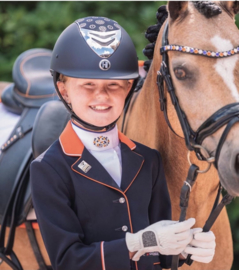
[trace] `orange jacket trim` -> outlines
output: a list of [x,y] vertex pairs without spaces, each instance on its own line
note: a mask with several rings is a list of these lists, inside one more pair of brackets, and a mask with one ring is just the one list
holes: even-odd
[[[81,158],[81,156],[71,167],[72,170],[77,173],[88,179],[100,184],[106,186],[119,192],[124,196],[125,200],[126,200],[128,213],[130,225],[131,233],[133,233],[132,223],[131,220],[131,216],[130,212],[129,203],[127,197],[124,192],[119,189],[116,188],[108,185],[106,184],[89,177],[83,174],[82,174],[78,171],[73,168],[73,166],[77,163],[78,163]],[[141,165],[140,169],[142,167]]]
[[124,143],[132,150],[134,150],[136,147],[135,143],[131,141],[128,137],[119,131],[118,132],[119,140]]
[[[83,144],[73,129],[71,124],[71,120],[70,119],[65,128],[60,136],[59,140],[63,151],[66,155],[71,156],[81,156],[84,149],[84,145]],[[120,132],[118,132],[119,136],[119,140],[124,143],[132,150],[136,149],[136,145],[128,138],[122,133]]]
[[81,156],[84,149],[84,145],[83,144],[73,129],[71,123],[69,120],[65,128],[60,136],[59,140],[63,151],[66,155],[71,156]]
[[[134,182],[135,179],[136,179],[137,175],[138,175],[142,167],[144,162],[144,159],[137,173],[127,188],[125,189],[125,191],[124,191],[125,194],[127,191],[129,189],[133,182]],[[138,154],[139,156],[142,156]],[[136,153],[137,154],[137,153]]]
[[104,242],[101,242],[101,256],[102,266],[102,270],[105,270],[106,269],[105,266],[104,251]]

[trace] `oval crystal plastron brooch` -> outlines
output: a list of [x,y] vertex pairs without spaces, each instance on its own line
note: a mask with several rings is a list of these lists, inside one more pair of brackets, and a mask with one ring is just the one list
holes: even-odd
[[105,147],[109,145],[110,141],[108,138],[109,137],[102,136],[100,136],[96,138],[95,137],[93,143],[95,146],[100,148]]

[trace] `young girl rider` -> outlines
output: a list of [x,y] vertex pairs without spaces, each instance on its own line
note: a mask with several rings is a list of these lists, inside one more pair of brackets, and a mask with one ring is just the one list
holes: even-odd
[[117,130],[116,122],[120,116],[125,104],[132,93],[138,77],[138,63],[135,48],[129,36],[117,22],[104,17],[87,17],[76,21],[66,28],[57,40],[52,55],[51,70],[56,88],[60,98],[71,114],[71,119],[57,141],[31,164],[31,185],[33,202],[44,242],[54,270],[60,270],[153,270],[171,267],[171,256],[183,252],[192,254],[192,259],[201,262],[208,262],[213,259],[215,247],[215,238],[213,232],[203,233],[201,229],[191,229],[196,220],[191,218],[183,222],[171,221],[171,212],[170,201],[160,155],[157,151],[131,140]]

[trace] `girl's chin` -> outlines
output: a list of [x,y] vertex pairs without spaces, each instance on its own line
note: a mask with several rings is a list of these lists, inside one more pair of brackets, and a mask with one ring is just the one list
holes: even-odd
[[105,127],[109,125],[115,121],[113,119],[112,121],[108,122],[110,121],[104,122],[98,122],[90,123],[95,126],[104,128]]
[[85,122],[90,123],[90,124],[98,127],[102,127],[102,129],[107,126],[111,124],[119,118],[113,118],[109,120],[108,119],[104,121],[103,122],[101,118],[98,122],[96,117],[94,120],[95,121],[89,121],[85,120]]

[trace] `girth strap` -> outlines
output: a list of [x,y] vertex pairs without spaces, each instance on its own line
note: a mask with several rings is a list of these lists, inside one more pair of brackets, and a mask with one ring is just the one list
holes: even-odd
[[46,265],[43,257],[40,250],[35,234],[34,230],[32,226],[32,222],[30,221],[25,221],[25,224],[29,240],[31,244],[34,254],[39,266],[40,266],[40,269],[37,270],[52,270],[52,267]]

